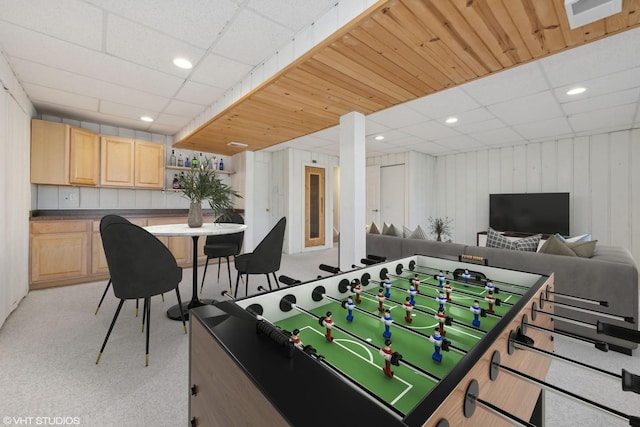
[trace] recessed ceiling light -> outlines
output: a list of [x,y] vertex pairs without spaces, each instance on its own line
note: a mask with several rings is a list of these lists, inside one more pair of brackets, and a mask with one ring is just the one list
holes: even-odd
[[148,116],[144,116],[140,117],[140,120],[147,122],[153,122],[154,120],[154,119]]
[[445,120],[445,122],[448,124],[452,124],[457,122],[458,120],[458,118],[456,117],[450,117]]
[[178,57],[173,60],[174,65],[175,65],[180,68],[185,69],[190,69],[193,67],[192,63],[188,60],[187,59]]
[[583,87],[576,87],[572,89],[571,89],[566,92],[567,95],[577,95],[585,92],[587,88]]
[[382,135],[378,135],[373,139],[380,141],[385,139],[386,138]]

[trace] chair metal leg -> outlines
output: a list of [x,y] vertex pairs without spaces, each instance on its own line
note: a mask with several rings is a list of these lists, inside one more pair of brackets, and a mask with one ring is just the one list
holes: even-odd
[[109,289],[111,285],[111,280],[110,278],[105,289],[100,300],[96,310],[95,313],[96,316],[97,314]]
[[248,296],[248,289],[249,277],[249,273],[246,274],[245,292],[245,296]]
[[277,287],[280,288],[279,281],[277,280],[276,273],[274,272],[272,272],[274,279],[275,282]]
[[234,299],[235,298],[237,298],[238,289],[239,285],[240,277],[241,274],[239,270],[237,273],[236,287],[235,285]]
[[218,264],[217,279],[217,283],[219,283],[220,277],[221,260],[221,257],[218,257]]
[[210,259],[210,257],[207,257],[205,264],[205,268],[203,274],[201,286],[200,292],[202,292],[205,278],[206,276],[208,265],[208,263]]
[[268,282],[269,290],[272,290],[272,287],[269,274],[267,274],[269,273],[265,274],[267,278]]
[[[187,330],[185,320],[184,313],[181,308],[180,312],[184,330],[185,334],[187,334]],[[176,287],[176,293],[179,307],[182,307],[181,297],[180,296],[179,289],[180,288]]]
[[145,297],[144,303],[143,310],[142,327],[141,332],[144,332],[145,321],[146,315],[146,306],[147,302]]
[[125,300],[121,299],[113,318],[102,346],[96,361],[96,364],[98,364],[100,360],[102,354],[105,348],[107,343],[118,316],[123,305]]
[[231,272],[230,267],[229,256],[226,257],[228,273],[229,279],[229,284],[231,288]]
[[146,351],[145,366],[148,366],[149,362],[149,347],[150,325],[150,297],[146,297],[145,300],[145,307],[147,323],[146,336]]
[[139,301],[140,300],[136,299],[136,306],[135,317],[138,317],[138,315]]

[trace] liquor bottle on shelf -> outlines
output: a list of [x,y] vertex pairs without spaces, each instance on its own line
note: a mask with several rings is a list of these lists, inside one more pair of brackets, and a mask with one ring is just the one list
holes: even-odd
[[177,164],[179,167],[183,167],[184,166],[184,162],[182,156],[182,155],[180,152]]
[[186,155],[185,158],[184,163],[184,167],[185,167],[189,168],[190,166],[190,162],[189,155]]
[[195,154],[193,156],[193,160],[191,162],[191,167],[197,169],[199,166],[199,162]]
[[169,159],[169,166],[176,166],[177,164],[175,153],[175,150],[172,149],[172,151],[171,155]]
[[178,189],[180,188],[178,176],[177,172],[174,176],[172,186],[173,189]]
[[214,155],[211,159],[211,167],[213,170],[217,170],[218,168],[218,164],[215,156]]
[[205,168],[205,164],[204,160],[203,155],[201,152],[199,155],[199,162],[200,168]]
[[221,158],[219,162],[219,170],[222,170],[220,171],[224,170],[224,168],[223,159]]

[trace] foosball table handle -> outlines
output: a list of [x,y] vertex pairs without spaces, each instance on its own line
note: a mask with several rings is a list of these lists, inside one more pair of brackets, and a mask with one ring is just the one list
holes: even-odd
[[640,394],[640,376],[633,374],[626,370],[622,368],[622,391],[631,391],[637,394]]

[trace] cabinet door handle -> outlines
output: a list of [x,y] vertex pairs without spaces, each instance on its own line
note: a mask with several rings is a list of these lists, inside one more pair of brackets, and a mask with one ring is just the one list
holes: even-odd
[[191,395],[193,396],[197,395],[198,391],[198,389],[196,385],[194,383],[191,387]]

